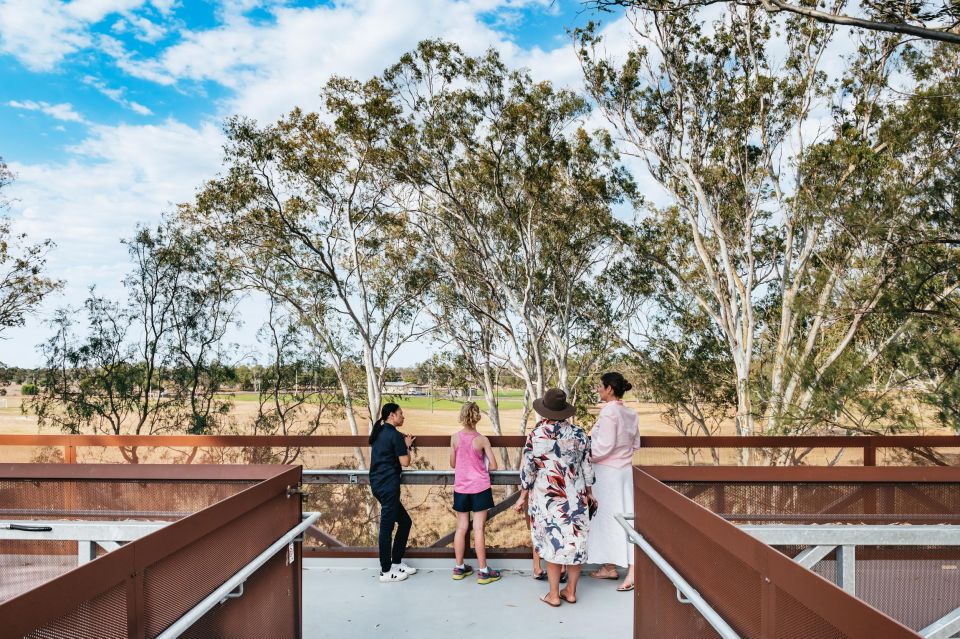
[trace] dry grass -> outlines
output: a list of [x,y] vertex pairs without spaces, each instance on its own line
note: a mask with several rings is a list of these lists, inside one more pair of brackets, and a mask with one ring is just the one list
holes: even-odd
[[[310,468],[355,467],[352,449],[309,449],[301,451],[243,451],[219,449],[186,449],[158,448],[139,451],[143,462],[182,463],[190,459],[197,462],[249,462],[252,455],[263,461],[301,463]],[[411,540],[414,545],[427,545],[455,528],[456,517],[451,507],[452,490],[440,487],[404,486],[404,502],[412,514],[415,524]],[[459,430],[457,409],[433,410],[409,406],[404,408],[406,432],[423,435],[447,435]],[[515,547],[529,545],[529,534],[522,516],[510,510],[501,514],[488,525],[488,545],[492,547]],[[35,434],[39,432],[36,417],[22,415],[20,409],[21,398],[13,394],[6,396],[6,407],[0,407],[0,434]],[[689,451],[647,448],[636,454],[635,463],[651,465],[671,465],[692,463],[713,463],[708,450],[697,451],[694,459],[688,459]],[[627,402],[638,413],[640,430],[643,435],[678,435],[673,426],[662,419],[663,406],[651,403]],[[360,517],[352,522],[343,521],[344,515],[328,504],[310,503],[328,514],[332,526],[340,516],[341,529],[360,545],[374,545],[376,529]],[[0,447],[0,462],[63,461],[61,448]],[[420,447],[415,456],[415,464],[421,467],[448,469],[447,449]],[[85,448],[78,450],[78,462],[116,463],[124,461],[116,449]],[[236,425],[249,424],[258,411],[256,401],[236,401],[230,415]],[[521,434],[522,410],[502,410],[501,422],[505,436]],[[322,429],[322,434],[350,434],[346,418],[328,421]],[[826,464],[837,452],[824,450],[811,454],[806,463]],[[862,459],[857,449],[848,449],[839,463],[843,465],[861,465]],[[737,464],[737,450],[720,450],[721,463]],[[494,435],[490,421],[484,416],[478,427],[483,434]],[[735,434],[733,422],[722,424],[720,435]],[[506,486],[494,489],[500,499],[506,495]],[[371,499],[364,489],[353,497],[360,499]],[[366,423],[362,412],[357,411],[358,424]],[[511,451],[511,458],[515,463],[517,451]],[[534,423],[531,416],[528,428]]]

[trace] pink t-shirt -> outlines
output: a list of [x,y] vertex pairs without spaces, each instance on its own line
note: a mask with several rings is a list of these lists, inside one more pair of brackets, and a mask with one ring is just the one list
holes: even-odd
[[458,434],[458,442],[455,450],[456,458],[454,491],[463,494],[474,494],[482,492],[491,487],[490,477],[484,459],[484,449],[476,450],[472,444],[479,434],[474,431],[461,430]]
[[593,463],[620,468],[631,464],[633,453],[641,447],[637,413],[625,406],[621,400],[608,402],[604,405],[591,432],[591,450]]

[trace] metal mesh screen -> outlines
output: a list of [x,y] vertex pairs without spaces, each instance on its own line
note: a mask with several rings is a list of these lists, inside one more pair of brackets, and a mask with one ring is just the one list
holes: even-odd
[[[147,470],[143,479],[80,480],[17,479],[0,482],[6,518],[60,519],[81,517],[86,520],[155,519],[174,523],[65,574],[61,571],[77,566],[77,543],[53,541],[0,541],[1,583],[20,583],[12,597],[0,605],[0,637],[156,637],[300,522],[302,506],[298,497],[287,493],[299,481],[299,470],[288,468],[257,471],[245,466],[240,472],[244,480],[209,480],[210,470]],[[301,552],[296,548],[292,563],[285,547],[247,578],[241,593],[202,616],[188,636],[243,637],[294,637],[300,626],[300,584]],[[205,479],[169,479],[174,472]],[[154,473],[166,473],[166,479],[149,478]],[[246,479],[259,473],[268,480]],[[25,585],[34,589],[21,593]],[[229,468],[215,473],[229,474]]]
[[[301,604],[292,577],[291,569],[287,562],[287,549],[284,548],[250,577],[244,584],[243,597],[229,599],[206,614],[182,636],[188,639],[205,639],[213,637],[252,637],[267,636],[278,639],[299,637],[298,609]],[[256,601],[257,605],[250,605],[250,601]]]
[[[635,486],[636,529],[698,591],[712,608],[742,637],[771,637],[804,639],[876,636],[891,637],[916,637],[908,629],[881,614],[863,602],[853,599],[728,523],[701,510],[691,500],[726,518],[747,522],[825,523],[829,507],[851,520],[881,514],[883,504],[897,504],[906,518],[951,517],[956,486],[933,484],[878,484],[868,491],[865,508],[862,483],[842,486],[761,482],[669,481],[667,486],[637,470]],[[635,637],[709,637],[718,635],[693,606],[681,601],[676,587],[643,553],[638,551]],[[909,576],[901,571],[907,564],[885,564],[866,562],[856,568],[863,573],[859,586],[877,596],[878,608],[903,622],[915,622],[919,628],[957,606],[946,607],[957,598],[946,593],[958,584],[944,575],[918,594],[938,601],[937,605],[913,607],[912,617],[900,618],[899,613],[913,604],[900,593],[914,584],[905,578],[928,579],[934,565],[911,564]],[[836,573],[835,559],[817,565],[817,574]],[[895,556],[878,551],[877,561],[890,561]],[[801,549],[783,548],[784,555],[793,556]],[[908,561],[900,548],[898,560]]]
[[[635,497],[637,505],[637,530],[691,583],[697,588],[717,611],[741,636],[752,637],[760,636],[761,624],[761,577],[757,570],[748,566],[725,550],[722,545],[686,522],[669,508],[637,491]],[[651,564],[654,574],[655,591],[646,591],[646,581],[642,587],[644,608],[636,623],[641,630],[637,637],[700,636],[684,633],[704,622],[698,613],[689,606],[679,603],[676,590],[668,579]],[[645,580],[649,578],[644,569]]]
[[868,483],[834,482],[713,482],[671,482],[670,486],[693,501],[730,521],[741,523],[943,523],[960,524],[960,484],[931,482],[874,482]]
[[[960,548],[944,546],[897,547],[892,546],[856,546],[856,596],[870,605],[907,626],[916,629],[923,628],[955,609],[960,603]],[[834,550],[810,569],[832,583],[839,584],[837,554]],[[773,546],[788,557],[796,557],[805,547],[800,546]]]
[[76,567],[78,563],[76,542],[62,541],[45,541],[37,542],[14,540],[0,540],[0,603],[29,590]]
[[[144,612],[147,636],[154,636],[160,633],[273,543],[299,521],[299,504],[283,495],[276,497],[233,521],[226,523],[210,534],[167,556],[146,568],[143,574]],[[289,610],[278,609],[273,613],[279,623],[289,615]],[[253,599],[247,598],[244,603],[252,606]]]
[[[197,512],[250,486],[253,482],[171,481],[142,481],[118,480],[107,482],[84,480],[38,480],[22,481],[0,480],[0,519],[9,521],[24,520],[56,521],[60,520],[107,521],[145,520],[167,522],[176,520]],[[0,603],[78,567],[78,544],[71,541],[54,541],[0,540]],[[97,554],[102,554],[103,550],[95,546]]]
[[80,480],[31,480],[27,481],[15,480],[0,480],[0,517],[7,519],[76,519],[91,520],[142,519],[175,520],[201,510],[250,486],[253,482],[224,481],[120,480],[102,481]]
[[775,615],[770,624],[775,627],[771,636],[779,637],[803,639],[841,639],[848,636],[825,620],[822,616],[801,603],[795,598],[781,589],[774,587],[775,607]]
[[121,584],[104,593],[80,604],[75,610],[52,623],[27,634],[25,639],[89,639],[95,637],[99,639],[123,639],[127,637],[127,605],[125,584]]
[[[793,524],[960,524],[960,484],[943,482],[872,482],[868,483],[780,482],[668,482],[671,487],[728,520],[738,523]],[[897,547],[857,546],[856,597],[914,630],[923,628],[960,606],[960,547]],[[836,551],[812,567],[813,572],[838,584]],[[780,551],[792,558],[801,552],[803,547],[778,547]]]

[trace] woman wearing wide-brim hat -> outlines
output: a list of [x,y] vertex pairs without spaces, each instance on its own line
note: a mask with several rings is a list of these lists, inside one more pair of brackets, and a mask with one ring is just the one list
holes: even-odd
[[[526,506],[532,520],[531,535],[534,548],[546,562],[550,591],[540,599],[555,608],[563,602],[576,603],[576,589],[582,566],[587,557],[586,544],[591,506],[594,504],[591,489],[595,479],[590,460],[590,440],[583,430],[569,421],[576,409],[567,402],[566,393],[559,389],[548,389],[543,397],[532,402],[534,409],[542,418],[528,436],[524,449],[520,475],[521,494],[516,507],[519,512]],[[568,580],[564,590],[560,590],[560,578],[564,565],[567,569]]]

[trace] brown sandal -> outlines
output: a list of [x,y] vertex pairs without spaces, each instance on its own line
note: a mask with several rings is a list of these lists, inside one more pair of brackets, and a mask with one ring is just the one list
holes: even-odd
[[604,575],[600,574],[603,570],[599,569],[590,573],[589,572],[589,576],[596,579],[616,580],[620,579],[619,575],[615,571],[613,575],[607,574]]
[[577,603],[577,599],[575,598],[572,600],[569,598],[565,590],[559,593],[559,597],[564,601],[572,605]]

